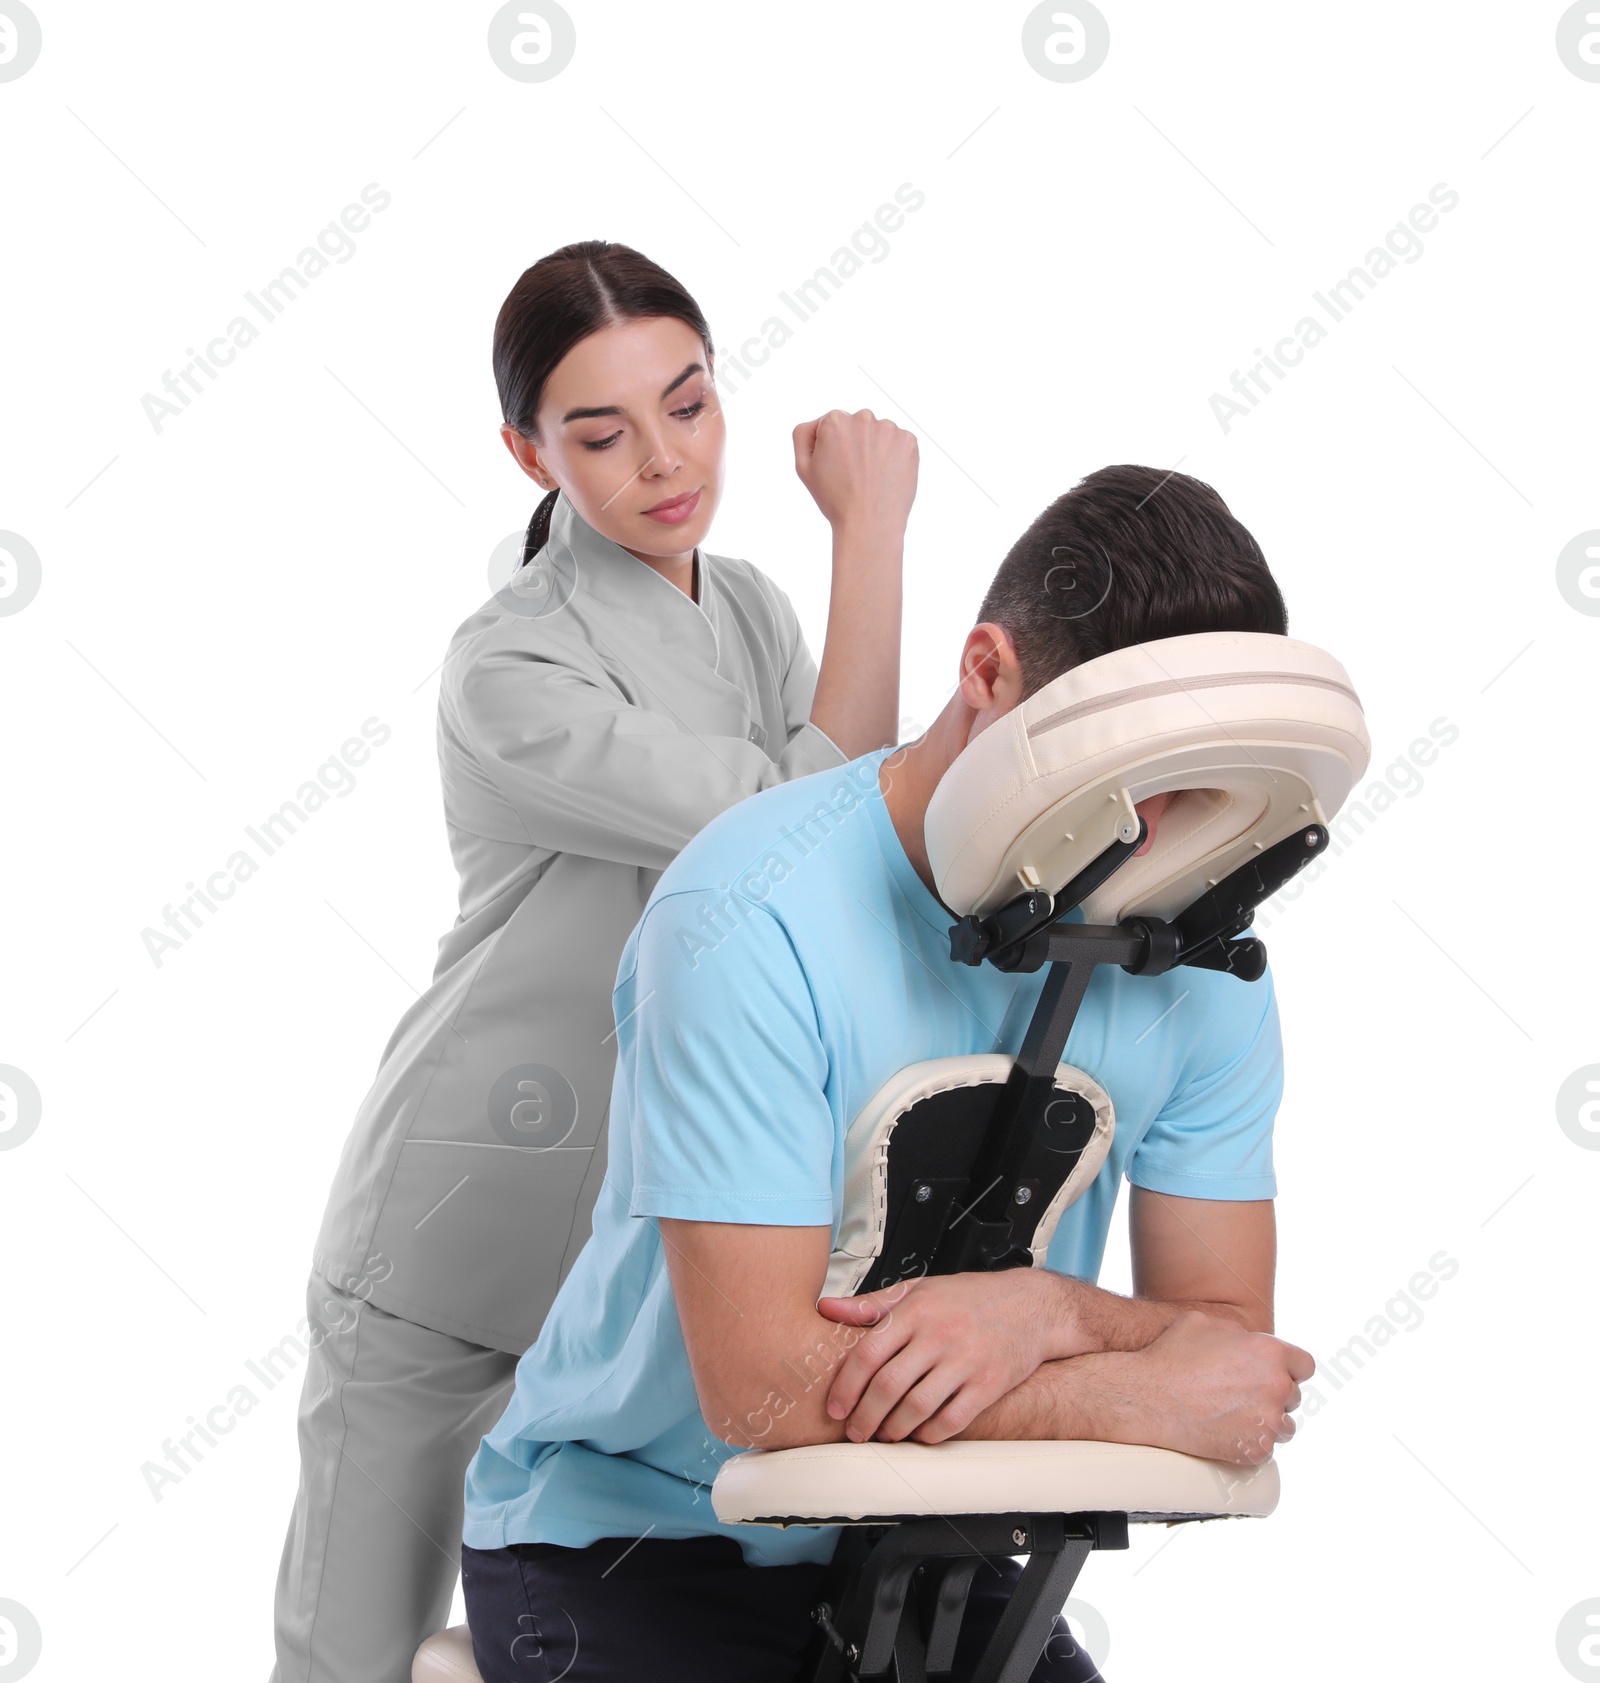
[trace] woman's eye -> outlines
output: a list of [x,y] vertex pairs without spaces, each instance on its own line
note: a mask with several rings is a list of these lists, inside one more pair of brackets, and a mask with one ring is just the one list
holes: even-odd
[[[707,408],[707,399],[702,398],[690,404],[673,411],[674,417],[685,420],[692,420]],[[599,451],[611,448],[621,436],[621,430],[603,439],[592,441],[582,441],[584,448],[591,451]]]

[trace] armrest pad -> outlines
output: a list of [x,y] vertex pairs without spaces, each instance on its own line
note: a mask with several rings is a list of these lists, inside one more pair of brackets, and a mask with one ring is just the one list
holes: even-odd
[[1253,1467],[1207,1460],[1156,1447],[1089,1441],[958,1441],[934,1445],[912,1443],[839,1443],[739,1454],[722,1465],[712,1488],[712,1509],[723,1523],[867,1523],[918,1516],[968,1513],[1123,1512],[1134,1521],[1268,1515],[1280,1496],[1276,1460]]

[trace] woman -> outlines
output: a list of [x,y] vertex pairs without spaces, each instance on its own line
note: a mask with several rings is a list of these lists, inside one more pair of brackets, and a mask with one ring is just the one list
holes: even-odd
[[530,525],[522,571],[458,630],[443,668],[438,729],[447,829],[460,880],[460,918],[442,940],[432,984],[400,1021],[348,1139],[315,1249],[304,1338],[310,1347],[299,1426],[303,1468],[276,1596],[277,1683],[405,1683],[415,1647],[447,1618],[459,1553],[464,1470],[585,1237],[605,1166],[605,1124],[615,1047],[610,995],[622,947],[663,867],[711,817],[756,790],[837,765],[896,738],[902,543],[916,478],[916,440],[887,421],[835,411],[794,429],[796,470],[833,528],[833,585],[821,670],[813,665],[788,597],[751,565],[702,551],[723,485],[724,421],[714,385],[711,330],[673,277],[627,246],[592,240],[559,249],[522,274],[497,317],[493,357],[508,449],[547,494]]

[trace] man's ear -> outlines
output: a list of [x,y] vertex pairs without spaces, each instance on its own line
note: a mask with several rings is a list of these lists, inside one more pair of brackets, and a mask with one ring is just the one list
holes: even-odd
[[969,631],[962,650],[959,689],[963,699],[975,716],[967,737],[968,742],[997,719],[1017,706],[1023,698],[1024,680],[1013,639],[1005,628],[994,622],[982,622]]

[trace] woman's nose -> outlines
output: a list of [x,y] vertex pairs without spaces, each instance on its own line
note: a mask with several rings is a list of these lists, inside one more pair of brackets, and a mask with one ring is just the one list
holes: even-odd
[[643,453],[638,471],[640,477],[669,477],[682,464],[682,452],[666,429],[660,426],[640,429],[640,443]]

